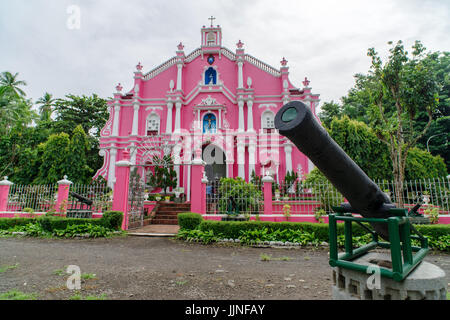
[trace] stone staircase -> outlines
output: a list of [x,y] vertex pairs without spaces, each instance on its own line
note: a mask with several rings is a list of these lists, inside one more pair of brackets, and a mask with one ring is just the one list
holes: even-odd
[[170,225],[177,225],[178,223],[177,217],[178,213],[189,212],[191,207],[189,203],[173,203],[159,202],[159,207],[156,212],[154,218],[152,219],[151,224]]

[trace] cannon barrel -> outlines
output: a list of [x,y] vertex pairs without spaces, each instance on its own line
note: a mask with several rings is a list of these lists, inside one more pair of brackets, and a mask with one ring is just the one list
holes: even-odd
[[76,198],[81,202],[87,205],[92,205],[93,203],[93,201],[78,194],[74,192],[70,192],[70,196],[71,195]]
[[[350,205],[345,207],[355,213],[359,213],[366,218],[385,218],[389,217],[389,208],[396,208],[389,199],[369,177],[364,172],[342,149],[329,135],[319,122],[315,118],[310,109],[303,103],[299,101],[292,101],[282,107],[276,115],[275,120],[275,126],[281,135],[286,136],[301,152],[307,156],[341,194],[346,198]],[[389,235],[387,225],[380,223],[371,223],[375,230],[382,238],[389,240]]]

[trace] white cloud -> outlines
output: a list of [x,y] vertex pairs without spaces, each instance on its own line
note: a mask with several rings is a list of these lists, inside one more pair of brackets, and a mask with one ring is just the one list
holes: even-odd
[[[200,27],[209,23],[208,16],[213,15],[217,18],[214,23],[222,26],[225,46],[233,50],[238,39],[243,40],[247,52],[278,68],[283,55],[289,62],[291,79],[298,87],[305,76],[310,78],[313,91],[320,94],[322,101],[339,100],[353,85],[353,75],[358,72],[366,72],[370,62],[366,54],[368,47],[374,47],[384,56],[388,50],[387,41],[404,40],[406,46],[412,45],[415,40],[420,40],[430,50],[448,51],[450,47],[450,4],[446,1],[390,1],[386,0],[372,1],[351,0],[341,1],[274,1],[270,0],[250,1],[163,1],[85,1],[79,0],[49,1],[1,0],[0,23],[0,41],[2,48],[0,55],[0,71],[7,70],[20,73],[20,77],[28,82],[27,94],[35,100],[48,91],[59,97],[69,93],[89,95],[94,92],[104,97],[111,96],[115,86],[120,81],[126,90],[132,87],[134,66],[140,60],[147,71],[174,55],[178,42],[183,41],[187,53],[200,46]],[[66,8],[73,3],[81,7],[81,30],[69,30],[66,26],[67,17]]]

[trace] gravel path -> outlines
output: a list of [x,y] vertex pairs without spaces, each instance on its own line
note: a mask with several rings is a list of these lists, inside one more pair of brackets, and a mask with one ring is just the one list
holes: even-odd
[[[255,248],[236,246],[191,244],[167,238],[127,237],[118,237],[110,239],[62,239],[8,238],[0,239],[0,294],[14,289],[24,292],[37,294],[38,299],[70,299],[76,292],[67,289],[65,271],[68,265],[78,265],[86,279],[82,280],[80,293],[82,297],[103,295],[108,299],[250,299],[254,300],[271,299],[293,300],[312,299],[331,299],[331,269],[328,264],[328,249],[297,249]],[[443,268],[450,280],[450,254],[429,254],[426,260]],[[269,260],[263,262],[265,256]]]

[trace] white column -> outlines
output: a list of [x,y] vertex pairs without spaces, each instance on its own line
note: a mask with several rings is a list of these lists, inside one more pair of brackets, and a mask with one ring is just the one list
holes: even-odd
[[243,63],[242,61],[238,61],[238,88],[244,88],[243,81]]
[[288,144],[285,144],[284,147],[285,155],[285,159],[286,173],[288,172],[292,172],[292,145]]
[[130,148],[131,150],[131,157],[130,161],[132,165],[136,165],[136,163],[137,151],[138,151],[136,146],[135,146],[133,142]]
[[218,129],[222,128],[221,113],[221,109],[218,110],[219,115],[218,120],[218,125],[217,129]]
[[237,149],[238,157],[238,176],[242,178],[243,179],[245,179],[245,145],[242,143],[238,143]]
[[177,83],[176,90],[182,90],[182,67],[183,67],[182,63],[177,63]]
[[254,131],[253,126],[253,111],[252,113],[253,105],[253,100],[249,100],[247,101],[248,113],[247,126],[247,130],[248,132],[252,132]]
[[172,116],[173,110],[172,112],[173,107],[173,103],[172,102],[168,102],[167,105],[167,111],[166,128],[166,132],[167,134],[171,134],[172,132]]
[[176,102],[175,107],[176,107],[175,122],[175,132],[180,132],[181,124],[181,102]]
[[243,111],[244,105],[244,101],[242,100],[238,100],[239,114],[239,123],[238,132],[243,132],[245,131],[244,124],[244,109]]
[[250,182],[252,172],[255,171],[255,165],[256,161],[255,160],[255,155],[256,147],[254,144],[250,144],[248,148],[249,156],[249,164],[248,181]]
[[190,164],[186,166],[186,167],[188,171],[187,181],[186,196],[186,201],[190,201],[190,195],[191,179],[191,166]]
[[117,103],[114,107],[114,116],[113,129],[112,136],[118,136],[119,134],[119,130],[120,112],[120,105],[118,104]]
[[138,134],[139,115],[139,103],[137,102],[136,101],[133,105],[134,111],[133,116],[132,133],[133,136],[137,136]]
[[117,149],[113,148],[111,149],[110,150],[110,159],[108,177],[108,186],[113,189],[114,188],[115,180],[115,171],[116,161]]
[[181,186],[180,185],[180,165],[181,161],[180,156],[181,150],[181,146],[177,144],[174,148],[174,171],[176,172],[177,180],[177,187]]

